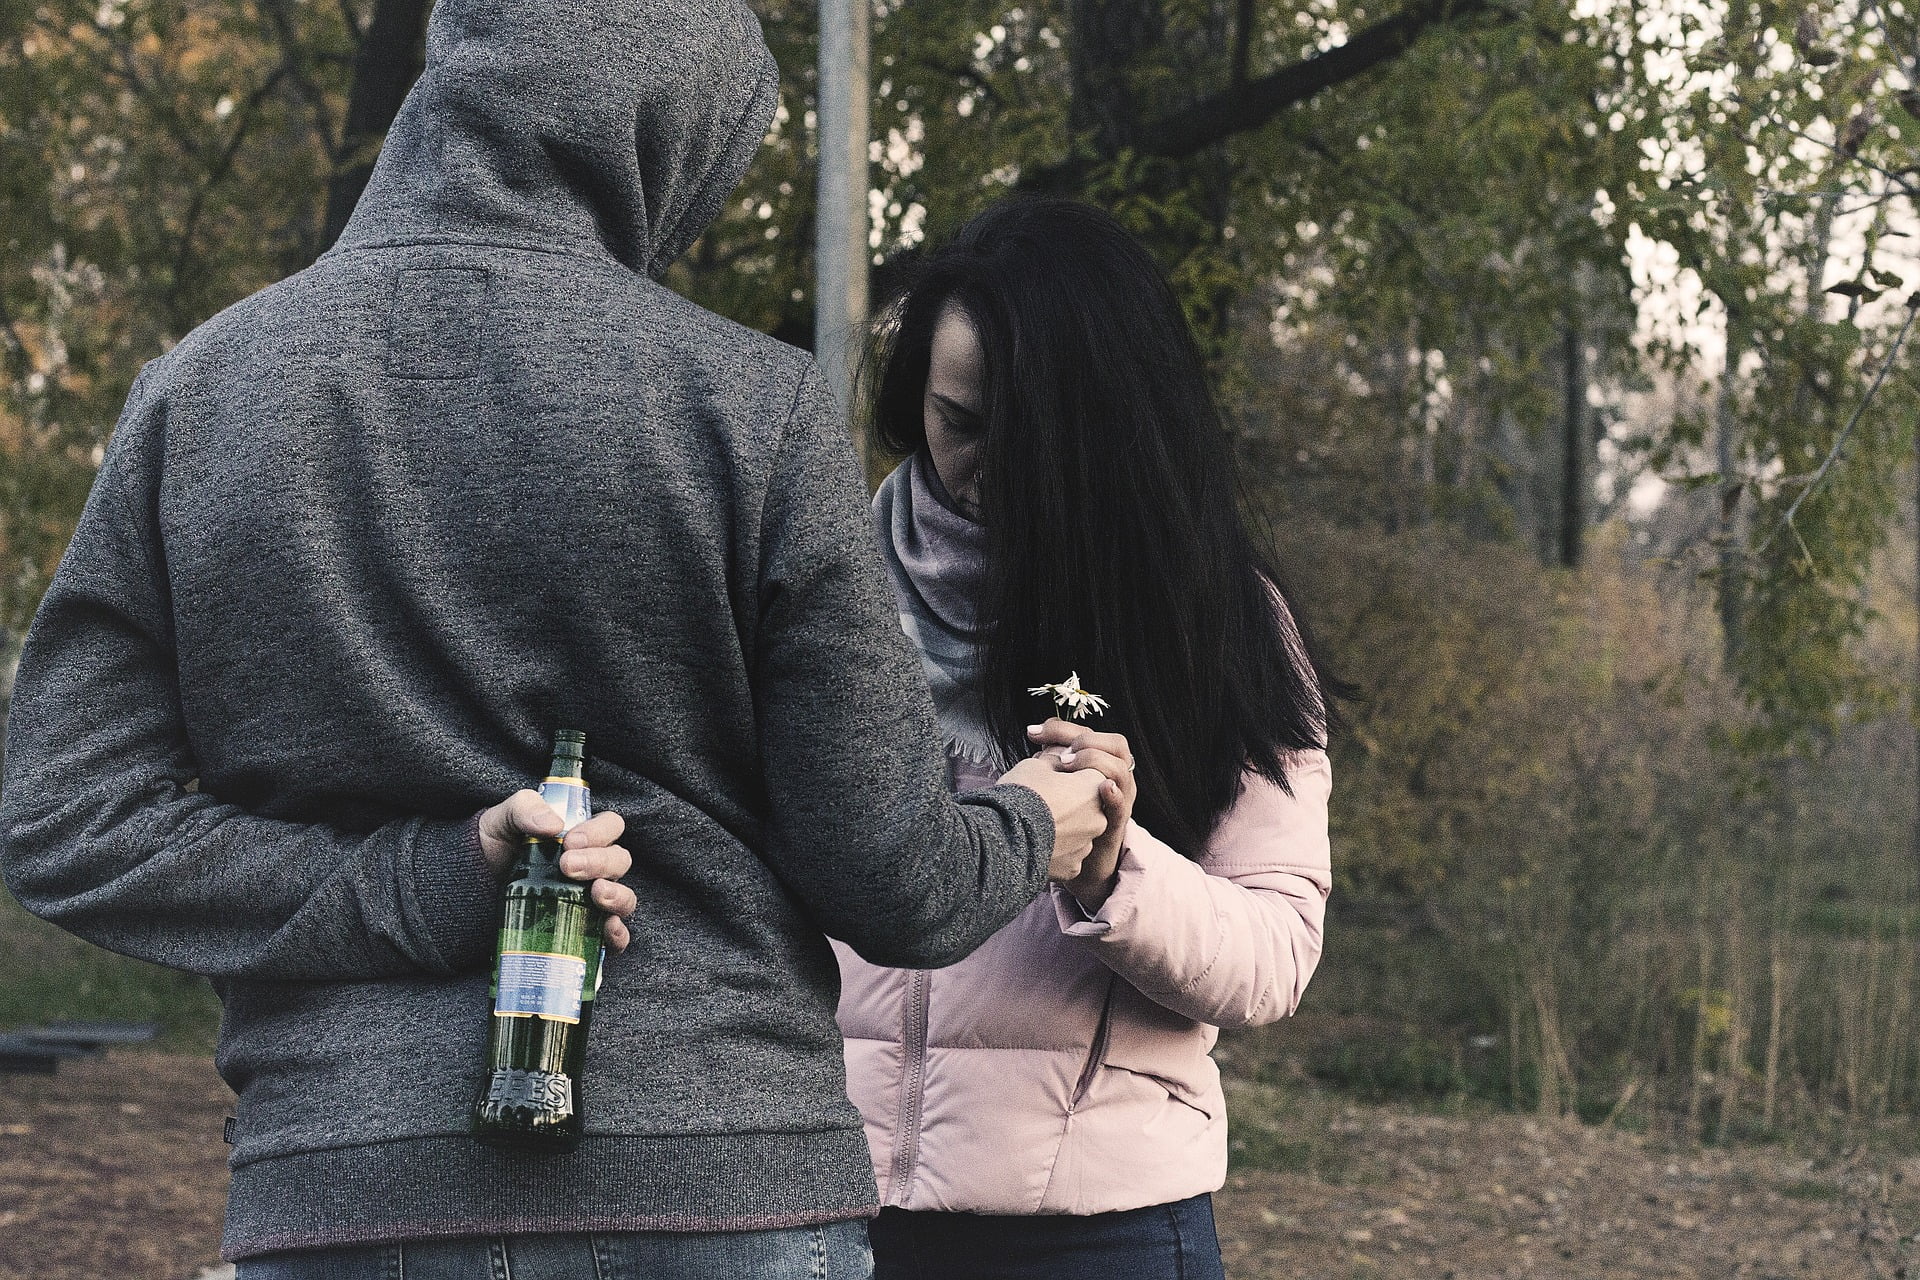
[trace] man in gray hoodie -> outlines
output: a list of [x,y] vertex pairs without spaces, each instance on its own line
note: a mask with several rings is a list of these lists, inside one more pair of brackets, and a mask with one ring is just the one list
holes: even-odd
[[[529,1250],[591,1241],[589,1275],[617,1240],[661,1276],[760,1275],[795,1250],[814,1275],[859,1274],[860,1222],[877,1198],[860,1121],[844,1094],[831,934],[883,965],[934,966],[957,960],[1013,916],[1103,828],[1097,777],[1022,765],[1021,781],[953,800],[920,666],[900,633],[843,427],[805,355],[693,307],[655,280],[716,214],[763,138],[776,102],[775,68],[744,0],[440,0],[427,61],[341,243],[313,267],[226,310],[141,372],[69,551],[31,631],[14,690],[0,835],[6,882],[25,905],[101,946],[212,977],[226,1007],[217,1065],[238,1096],[225,1257],[309,1257],[327,1275],[427,1273],[423,1240],[483,1241],[475,1258],[537,1272]],[[624,819],[638,903],[631,948],[608,962],[587,1069],[589,1135],[575,1154],[534,1158],[477,1146],[464,1130],[481,1071],[499,879],[480,851],[475,812],[538,775],[556,725],[587,730],[595,799]]]

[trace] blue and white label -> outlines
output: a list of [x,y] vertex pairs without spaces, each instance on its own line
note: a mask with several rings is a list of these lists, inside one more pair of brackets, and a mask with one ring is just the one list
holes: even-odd
[[590,792],[584,781],[577,779],[550,777],[543,781],[539,789],[541,796],[560,816],[564,824],[564,830],[569,830],[590,817]]
[[497,993],[494,1010],[496,1016],[533,1017],[568,1023],[579,1023],[587,965],[584,958],[543,952],[503,951],[499,958]]

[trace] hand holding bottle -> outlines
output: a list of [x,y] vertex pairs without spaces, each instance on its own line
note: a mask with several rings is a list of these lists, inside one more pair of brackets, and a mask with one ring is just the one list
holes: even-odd
[[[568,879],[591,882],[590,895],[595,905],[608,914],[603,929],[606,942],[616,953],[625,950],[631,937],[625,920],[638,908],[636,894],[619,880],[631,870],[631,853],[615,843],[624,832],[624,819],[607,810],[574,826],[565,836],[559,868]],[[525,847],[527,835],[559,837],[564,820],[537,790],[523,789],[480,815],[479,832],[483,858],[497,875],[505,876]]]

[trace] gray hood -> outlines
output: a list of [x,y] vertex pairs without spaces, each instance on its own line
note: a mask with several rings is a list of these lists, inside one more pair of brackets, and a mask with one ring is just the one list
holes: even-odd
[[761,145],[777,104],[778,72],[746,0],[439,0],[429,24],[426,66],[390,129],[374,173],[336,249],[409,242],[455,241],[516,244],[613,258],[656,279],[718,213]]

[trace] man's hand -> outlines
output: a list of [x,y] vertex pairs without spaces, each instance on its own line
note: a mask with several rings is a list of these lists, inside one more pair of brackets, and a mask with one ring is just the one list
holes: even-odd
[[1088,913],[1097,912],[1111,893],[1137,793],[1133,754],[1124,735],[1096,733],[1089,727],[1055,717],[1042,725],[1028,727],[1028,739],[1042,748],[1036,759],[1047,761],[1059,770],[1094,771],[1107,779],[1119,796],[1104,803],[1109,825],[1095,840],[1075,877],[1062,883]]
[[[614,812],[602,812],[579,824],[566,834],[559,865],[562,873],[572,880],[591,881],[590,896],[596,906],[607,913],[603,931],[608,945],[617,953],[625,950],[631,937],[626,921],[637,908],[637,895],[619,880],[631,870],[632,858],[628,851],[614,843],[624,832],[624,819]],[[480,815],[479,830],[483,858],[496,875],[505,876],[529,835],[559,837],[563,825],[561,817],[535,790],[523,789]]]
[[1056,829],[1047,878],[1053,883],[1066,884],[1078,877],[1096,839],[1106,831],[1111,820],[1110,809],[1120,804],[1121,793],[1113,783],[1096,770],[1061,772],[1053,762],[1035,757],[1019,762],[999,779],[999,783],[1025,786],[1039,794],[1051,811]]

